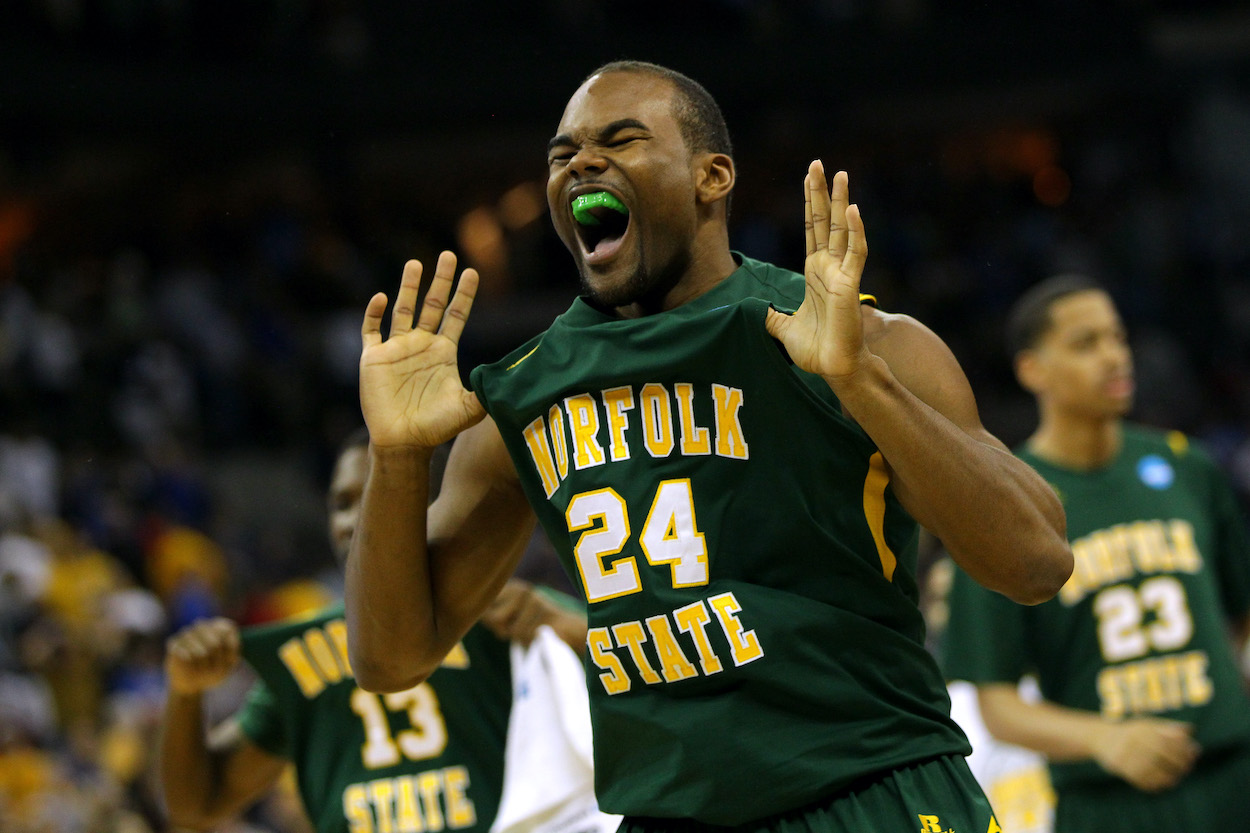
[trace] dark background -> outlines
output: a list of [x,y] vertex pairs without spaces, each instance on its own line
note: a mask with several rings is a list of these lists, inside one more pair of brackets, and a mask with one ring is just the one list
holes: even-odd
[[[1033,428],[1032,402],[1017,390],[1001,345],[1002,313],[1028,285],[1057,271],[1084,271],[1111,287],[1130,326],[1140,375],[1137,420],[1187,431],[1206,444],[1244,494],[1250,494],[1250,18],[1244,3],[1128,0],[988,2],[923,0],[412,2],[369,0],[13,0],[0,5],[0,533],[40,542],[58,563],[87,554],[105,559],[112,585],[154,595],[166,618],[142,631],[150,639],[206,611],[258,622],[320,598],[304,579],[333,591],[334,571],[325,541],[322,493],[338,441],[360,421],[355,391],[360,313],[371,293],[395,287],[404,260],[454,248],[483,274],[483,290],[463,342],[463,367],[498,357],[545,325],[576,293],[576,275],[544,216],[544,149],[568,96],[597,64],[624,57],[660,62],[699,79],[721,103],[735,141],[739,176],[731,232],[736,249],[795,268],[802,264],[802,175],[812,157],[848,171],[872,246],[863,286],[888,309],[917,315],[951,345],[973,383],[987,426],[1013,445]],[[31,670],[20,646],[46,601],[9,602],[8,668]],[[123,688],[106,675],[85,704],[53,685],[61,710],[109,726],[94,710]],[[126,659],[90,659],[114,676]],[[0,550],[0,576],[17,570]]]

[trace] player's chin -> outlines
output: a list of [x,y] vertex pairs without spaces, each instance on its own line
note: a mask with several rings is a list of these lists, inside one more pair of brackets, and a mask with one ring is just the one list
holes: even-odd
[[592,302],[601,307],[617,307],[626,306],[638,300],[638,281],[634,273],[619,268],[601,269],[591,267],[583,263],[580,272],[584,292]]

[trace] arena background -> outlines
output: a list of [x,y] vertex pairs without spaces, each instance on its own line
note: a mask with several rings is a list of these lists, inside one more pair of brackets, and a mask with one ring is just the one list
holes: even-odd
[[[1033,406],[1016,388],[1000,343],[1003,311],[1028,284],[1058,271],[1085,271],[1112,287],[1130,325],[1140,375],[1137,420],[1185,430],[1207,443],[1247,497],[1250,484],[1250,13],[1238,2],[1103,0],[998,3],[967,0],[676,0],[435,3],[389,0],[10,0],[0,8],[0,662],[0,776],[23,754],[51,762],[65,826],[94,814],[113,820],[98,829],[162,829],[145,771],[152,724],[160,700],[159,645],[169,629],[211,611],[259,622],[332,596],[335,578],[324,531],[322,492],[337,442],[360,421],[355,389],[360,312],[373,291],[394,289],[403,260],[454,248],[483,274],[483,288],[463,343],[463,367],[494,358],[541,329],[576,293],[576,274],[544,215],[544,148],[570,92],[600,62],[629,57],[666,63],[702,81],[722,104],[734,139],[740,178],[731,218],[734,248],[796,268],[802,263],[802,175],[811,157],[848,171],[872,244],[864,285],[888,309],[917,315],[948,341],[971,377],[987,426],[1014,445],[1033,427]],[[273,806],[249,820],[263,829],[299,829]],[[560,583],[539,552],[528,565],[534,576]]]

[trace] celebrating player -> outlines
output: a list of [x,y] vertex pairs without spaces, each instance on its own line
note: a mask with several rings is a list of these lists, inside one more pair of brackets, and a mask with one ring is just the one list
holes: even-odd
[[[736,173],[723,117],[707,90],[682,74],[647,63],[615,63],[593,72],[570,98],[548,152],[550,216],[580,271],[584,293],[546,332],[501,361],[473,370],[471,392],[462,386],[455,355],[478,277],[466,268],[454,293],[455,257],[444,253],[419,311],[420,263],[408,262],[383,340],[384,294],[370,300],[362,323],[361,400],[371,434],[371,469],[348,570],[347,611],[353,661],[363,686],[402,691],[423,678],[482,611],[514,567],[535,510],[588,604],[587,665],[595,739],[597,795],[605,811],[628,815],[622,830],[700,829],[701,824],[820,830],[997,830],[988,806],[964,763],[968,742],[950,720],[942,676],[924,648],[916,585],[916,519],[930,527],[977,579],[1028,604],[1050,599],[1071,572],[1061,509],[1048,486],[981,426],[966,378],[942,340],[910,318],[879,312],[858,293],[868,246],[858,208],[849,204],[847,176],[812,163],[806,181],[807,273],[800,276],[730,251],[726,215]],[[444,490],[427,515],[423,487],[430,450],[457,434]]]

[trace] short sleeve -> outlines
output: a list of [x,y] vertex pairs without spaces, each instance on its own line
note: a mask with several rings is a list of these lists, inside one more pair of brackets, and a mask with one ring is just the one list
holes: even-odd
[[249,692],[237,718],[242,732],[254,743],[266,752],[282,757],[290,757],[286,745],[286,736],[280,707],[271,689],[262,681],[258,681]]
[[974,683],[1008,682],[1015,683],[1029,670],[1026,657],[1026,608],[1013,602],[1000,594],[982,587],[961,569],[956,567],[948,597],[949,617],[945,633],[939,637],[937,651],[947,680],[963,680]]
[[1238,620],[1250,613],[1250,537],[1247,533],[1245,514],[1223,471],[1212,462],[1210,467],[1212,511],[1217,531],[1216,573],[1219,579],[1220,598],[1226,615],[1231,619]]

